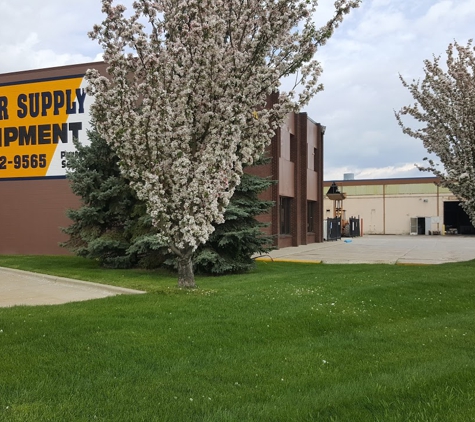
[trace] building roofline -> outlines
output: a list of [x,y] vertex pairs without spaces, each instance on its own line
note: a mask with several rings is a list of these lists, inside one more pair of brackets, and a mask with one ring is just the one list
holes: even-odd
[[327,180],[323,182],[323,186],[330,186],[334,182],[338,185],[354,186],[359,185],[366,185],[389,184],[410,184],[429,183],[433,183],[440,184],[440,178],[435,176],[431,177],[421,177],[399,178],[392,178],[370,179],[335,180]]
[[90,62],[80,63],[64,65],[39,68],[24,70],[9,72],[4,73],[0,73],[0,76],[4,77],[9,76],[14,76],[27,74],[32,73],[36,73],[47,70],[50,71],[54,71],[66,69],[71,69],[77,67],[83,68],[87,66],[93,67],[98,65],[103,66],[105,62],[103,61],[94,61]]

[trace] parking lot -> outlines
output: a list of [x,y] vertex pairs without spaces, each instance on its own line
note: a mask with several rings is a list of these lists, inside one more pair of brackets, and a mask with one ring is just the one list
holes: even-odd
[[334,241],[328,241],[295,247],[285,248],[271,252],[265,259],[318,262],[330,264],[359,263],[413,264],[438,264],[450,262],[465,261],[475,259],[475,236],[426,236],[382,235],[365,235],[364,237],[346,238]]

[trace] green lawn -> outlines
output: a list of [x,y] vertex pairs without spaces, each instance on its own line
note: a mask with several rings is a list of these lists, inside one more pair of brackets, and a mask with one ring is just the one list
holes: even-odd
[[336,265],[260,263],[254,273],[224,277],[198,277],[199,291],[182,291],[176,288],[176,276],[163,272],[100,270],[94,262],[68,257],[0,257],[0,265],[43,272],[147,290],[147,295],[124,296],[53,306],[0,308],[0,421],[250,421],[475,421],[475,261],[437,266]]

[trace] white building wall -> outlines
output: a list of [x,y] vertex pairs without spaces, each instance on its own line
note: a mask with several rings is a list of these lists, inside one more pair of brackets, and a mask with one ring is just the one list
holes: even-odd
[[[386,221],[385,230],[386,234],[409,234],[411,226],[411,217],[439,217],[442,209],[443,213],[443,205],[438,207],[437,204],[438,200],[436,195],[425,195],[421,196],[417,195],[403,196],[394,195],[386,197]],[[428,230],[442,230],[437,227],[433,228],[432,227]]]
[[[382,184],[376,185],[342,186],[337,182],[341,192],[348,194],[343,203],[343,219],[347,220],[351,217],[358,217],[362,218],[363,234],[393,234],[406,235],[411,233],[411,217],[431,217],[431,220],[427,220],[428,225],[426,231],[443,231],[443,218],[444,202],[457,200],[447,189],[438,187],[433,183],[404,185],[404,183],[389,186]],[[334,217],[334,205],[332,201],[325,197],[324,206],[326,217]]]

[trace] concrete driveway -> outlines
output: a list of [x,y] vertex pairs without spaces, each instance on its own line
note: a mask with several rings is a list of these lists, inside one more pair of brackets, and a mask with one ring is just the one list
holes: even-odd
[[465,261],[475,259],[475,236],[424,236],[382,235],[365,235],[364,237],[352,238],[344,238],[340,240],[280,249],[270,253],[268,257],[258,258],[263,260],[294,261],[301,261],[318,262],[330,264],[359,263],[413,264],[438,264],[450,262]]

